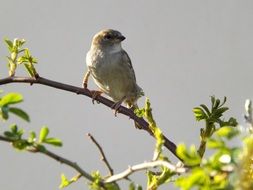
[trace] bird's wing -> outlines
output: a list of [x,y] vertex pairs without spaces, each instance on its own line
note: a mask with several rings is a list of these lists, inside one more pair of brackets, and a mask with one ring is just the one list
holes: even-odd
[[132,75],[136,83],[136,78],[134,70],[132,65],[131,60],[126,51],[124,49],[123,51],[123,57],[122,55],[123,59],[123,62],[128,64],[129,67],[131,72],[132,72],[133,75]]

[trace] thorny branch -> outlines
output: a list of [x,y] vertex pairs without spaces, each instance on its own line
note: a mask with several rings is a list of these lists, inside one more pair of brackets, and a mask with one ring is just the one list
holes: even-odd
[[[67,91],[76,93],[77,94],[81,94],[89,97],[92,98],[92,94],[90,90],[70,85],[54,81],[38,76],[37,78],[27,77],[22,77],[12,76],[14,77],[9,77],[1,79],[0,80],[0,85],[2,85],[12,83],[25,83],[36,84],[40,84]],[[154,135],[150,129],[148,123],[142,118],[137,117],[132,110],[127,108],[123,106],[119,106],[118,112],[129,117],[139,124],[142,128],[140,128],[144,130],[154,137]],[[166,137],[163,135],[164,142],[164,146],[169,150],[178,158],[181,160],[177,155],[176,152],[176,145]],[[102,96],[99,95],[95,97],[95,100],[111,108],[114,103],[114,102]]]
[[113,170],[108,161],[101,146],[100,145],[93,136],[89,133],[87,135],[91,140],[97,147],[98,148],[101,155],[101,159],[105,164],[109,171],[111,177],[114,173]]

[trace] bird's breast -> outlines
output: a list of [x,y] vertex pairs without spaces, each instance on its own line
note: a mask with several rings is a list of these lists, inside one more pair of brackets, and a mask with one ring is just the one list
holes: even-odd
[[119,101],[122,97],[126,96],[130,93],[132,93],[136,91],[136,83],[132,76],[132,70],[129,69],[129,67],[128,63],[124,63],[120,53],[119,52],[115,53],[107,53],[97,52],[92,54],[88,53],[86,58],[87,64],[90,70],[95,82],[100,89],[105,93],[111,97],[114,101]]

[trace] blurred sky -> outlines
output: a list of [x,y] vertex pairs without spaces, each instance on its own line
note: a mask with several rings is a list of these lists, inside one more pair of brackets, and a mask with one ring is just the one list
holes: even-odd
[[[0,59],[1,63],[0,72],[1,78],[7,76],[6,59],[7,51],[2,39],[7,36],[11,39],[18,37],[27,39],[27,46],[39,61],[36,68],[41,76],[54,80],[74,85],[81,86],[83,74],[86,70],[85,56],[90,46],[92,36],[100,30],[106,28],[118,29],[126,38],[122,45],[131,58],[137,78],[138,84],[144,89],[146,96],[150,98],[155,118],[158,124],[166,136],[177,144],[183,142],[189,145],[199,143],[199,130],[203,123],[196,123],[193,116],[192,108],[202,103],[208,104],[212,94],[220,98],[227,96],[230,109],[227,116],[236,116],[241,124],[243,123],[244,103],[245,99],[252,98],[253,42],[253,0],[169,0],[153,1],[142,0],[136,1],[132,0],[124,1],[115,0],[99,1],[76,0],[72,1],[60,0],[1,0],[0,13]],[[140,163],[146,160],[151,160],[155,141],[146,132],[137,130],[133,126],[132,121],[120,114],[116,119],[111,110],[100,104],[93,105],[89,98],[44,86],[36,85],[30,86],[26,84],[9,84],[0,88],[6,92],[21,92],[26,100],[20,106],[30,114],[32,122],[28,124],[14,117],[0,127],[3,132],[10,123],[16,122],[27,131],[34,130],[38,132],[42,125],[48,125],[51,136],[56,136],[63,140],[64,144],[63,148],[48,147],[53,151],[79,163],[87,171],[101,170],[103,175],[108,173],[102,163],[97,148],[86,138],[86,133],[91,133],[103,147],[106,154],[116,173],[124,170],[130,165]],[[5,143],[0,143],[1,156],[0,161],[0,187],[9,190],[23,189],[32,190],[56,189],[60,183],[60,174],[64,173],[69,178],[76,174],[74,170],[42,155],[18,152],[12,149]],[[65,189],[69,190],[80,189],[86,189],[85,180],[81,180]],[[145,186],[145,179],[140,173],[130,177]],[[97,89],[91,79],[88,87]],[[23,68],[19,68],[17,75],[24,75]],[[145,98],[141,98],[139,105],[143,105]],[[168,156],[175,161],[174,157],[168,152]]]

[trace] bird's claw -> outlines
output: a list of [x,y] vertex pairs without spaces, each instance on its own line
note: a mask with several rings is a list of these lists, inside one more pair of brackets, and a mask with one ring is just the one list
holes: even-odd
[[100,91],[93,90],[89,92],[92,94],[92,103],[95,104],[95,100],[97,96],[101,95],[103,93]]
[[119,113],[119,109],[120,107],[122,102],[118,102],[114,103],[111,107],[113,110],[114,108],[114,114],[116,118],[117,116],[118,111]]
[[125,96],[118,101],[114,103],[111,107],[111,108],[115,110],[114,114],[116,118],[118,111],[119,113],[119,109],[122,103],[125,99],[126,97]]

